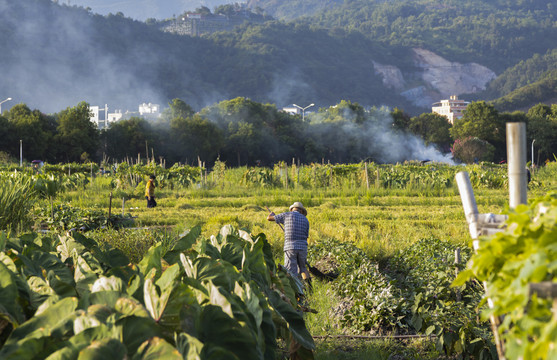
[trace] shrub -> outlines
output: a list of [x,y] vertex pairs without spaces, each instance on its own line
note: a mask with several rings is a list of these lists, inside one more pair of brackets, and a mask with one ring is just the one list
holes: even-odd
[[31,209],[34,203],[34,184],[29,177],[21,177],[10,174],[3,176],[0,185],[0,230],[23,228],[31,223]]

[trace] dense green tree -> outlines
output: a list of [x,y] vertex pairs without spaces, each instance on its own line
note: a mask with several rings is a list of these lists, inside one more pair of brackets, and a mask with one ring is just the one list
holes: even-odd
[[58,144],[52,140],[55,131],[53,118],[42,113],[38,110],[31,111],[25,104],[17,104],[8,111],[6,115],[13,127],[14,134],[7,139],[10,141],[8,152],[17,156],[19,153],[21,139],[23,150],[23,157],[30,161],[35,159],[48,160],[53,160],[53,152]]
[[534,160],[538,164],[547,160],[554,160],[554,155],[557,154],[557,106],[550,106],[542,104],[538,104],[528,110],[526,117],[528,118],[527,131],[529,140],[531,141],[535,140],[535,149],[537,149]]
[[450,131],[451,126],[446,117],[436,113],[424,113],[416,117],[411,118],[408,125],[409,131],[423,139],[426,145],[434,144],[441,150],[447,151],[452,141]]
[[178,117],[172,120],[171,125],[171,135],[172,141],[176,146],[179,151],[178,157],[178,161],[184,162],[188,159],[192,160],[199,158],[203,162],[213,163],[224,145],[224,139],[221,130],[213,123],[206,118],[196,114],[188,118]]
[[358,124],[361,124],[366,121],[366,115],[364,107],[357,103],[353,103],[348,100],[341,100],[338,104],[325,109],[319,112],[319,121],[326,122],[345,122],[347,121]]
[[225,140],[225,145],[223,151],[220,155],[220,159],[230,164],[236,164],[240,165],[253,164],[257,161],[269,163],[288,156],[286,147],[276,135],[278,130],[283,138],[288,131],[283,127],[281,128],[277,121],[280,116],[275,106],[258,103],[246,98],[241,97],[222,102],[202,110],[201,115],[213,122],[221,129]]
[[498,161],[506,158],[505,133],[505,125],[498,112],[493,105],[489,104],[484,101],[480,101],[470,103],[465,110],[461,119],[456,119],[450,130],[451,136],[454,140],[463,139],[470,137],[475,138],[475,137],[488,142],[495,147],[495,160]]
[[493,161],[495,147],[487,141],[474,137],[469,137],[462,139],[457,139],[452,146],[451,150],[455,159],[468,164],[485,161],[489,162]]
[[143,118],[133,117],[132,118],[115,122],[106,130],[101,133],[101,144],[103,151],[110,157],[114,159],[121,160],[127,157],[136,158],[139,153],[143,157],[150,157],[156,150],[158,155],[159,139],[153,128],[148,121]]
[[159,120],[162,124],[166,125],[170,125],[173,120],[177,118],[181,118],[185,119],[193,115],[195,112],[193,108],[181,99],[173,99],[169,104],[168,102],[169,108],[164,109]]
[[69,107],[56,115],[58,125],[55,140],[58,145],[58,154],[57,159],[60,161],[73,162],[77,162],[86,158],[93,159],[96,155],[98,150],[99,137],[99,133],[96,126],[90,119],[91,114],[89,104],[85,102],[80,102],[76,107]]
[[409,129],[409,126],[412,118],[401,109],[397,108],[395,108],[391,113],[391,115],[393,119],[393,128],[400,131],[405,131]]
[[0,115],[0,151],[1,151],[15,157],[16,156],[14,143],[15,145],[17,141],[15,135],[15,128],[13,123],[9,121],[6,117]]

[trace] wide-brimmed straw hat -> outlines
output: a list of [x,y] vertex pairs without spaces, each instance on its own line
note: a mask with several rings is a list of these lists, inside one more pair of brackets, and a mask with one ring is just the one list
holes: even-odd
[[290,206],[289,211],[292,211],[292,209],[297,208],[298,208],[303,215],[307,215],[307,211],[301,202],[295,202]]

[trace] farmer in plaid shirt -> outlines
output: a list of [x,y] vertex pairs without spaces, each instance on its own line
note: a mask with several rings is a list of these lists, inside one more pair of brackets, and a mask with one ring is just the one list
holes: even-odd
[[288,212],[281,213],[275,215],[272,211],[267,218],[270,221],[274,221],[278,224],[283,224],[285,236],[284,247],[284,266],[294,275],[299,274],[305,279],[310,277],[306,267],[307,253],[308,244],[307,241],[309,234],[309,222],[306,217],[307,211],[301,202],[295,202],[290,207]]

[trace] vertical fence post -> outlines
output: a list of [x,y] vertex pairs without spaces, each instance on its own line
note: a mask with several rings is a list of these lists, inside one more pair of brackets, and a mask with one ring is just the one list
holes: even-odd
[[288,165],[286,161],[284,163],[285,169],[284,174],[285,172],[285,186],[287,190],[288,188]]
[[510,208],[515,208],[518,204],[527,204],[527,184],[526,161],[526,127],[525,123],[507,123],[506,126],[507,151],[509,190],[509,204]]
[[113,194],[114,193],[110,192],[109,199],[109,204],[108,219],[108,223],[110,220],[111,216],[111,212],[112,202]]
[[[459,265],[461,261],[460,247],[455,250],[455,279],[458,275],[459,271]],[[456,299],[459,303],[461,300],[461,294],[460,290],[456,289]]]
[[367,163],[366,161],[364,165],[365,177],[366,185],[366,189],[369,190],[369,181],[368,170]]
[[[479,214],[468,172],[458,172],[455,177],[460,194],[465,216],[469,226],[470,235],[473,240],[473,246],[475,251],[477,251],[479,247],[479,241],[478,239],[480,231],[478,220]],[[504,344],[499,335],[498,329],[500,322],[499,318],[491,314],[490,321],[499,360],[505,360],[505,351]],[[487,284],[484,280],[483,284],[485,295],[487,298],[487,303],[489,307],[493,307],[493,303],[489,297],[487,289]]]

